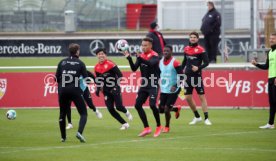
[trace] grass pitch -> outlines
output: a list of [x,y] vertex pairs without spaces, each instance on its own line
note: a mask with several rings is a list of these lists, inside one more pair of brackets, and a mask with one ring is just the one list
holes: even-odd
[[[64,58],[62,57],[42,58],[23,58],[17,57],[15,58],[0,58],[0,66],[2,67],[15,66],[57,66],[57,64]],[[55,69],[0,69],[0,73],[3,72],[55,72]],[[124,56],[118,56],[114,57],[110,56],[108,58],[118,65],[125,65],[129,66],[129,64],[127,60]],[[88,66],[94,66],[98,61],[99,60],[95,57],[80,57],[81,60]],[[229,58],[229,62],[244,62],[243,58],[239,56],[234,56]],[[177,58],[181,63],[183,59],[183,56],[176,56],[176,60]],[[219,64],[221,61],[221,57],[219,56],[217,58]],[[121,69],[122,71],[129,70],[131,69]],[[133,56],[133,60],[135,61],[135,59]]]
[[[67,131],[67,140],[64,144],[60,142],[60,134],[58,126],[58,121],[59,109],[17,109],[17,118],[14,120],[9,120],[5,118],[6,109],[0,109],[0,161],[30,161],[34,160],[45,161],[89,161],[93,160],[100,161],[201,161],[271,161],[275,160],[276,146],[276,129],[266,130],[258,129],[258,126],[266,123],[268,114],[268,110],[210,110],[210,119],[214,124],[211,126],[207,126],[202,123],[189,127],[188,123],[193,117],[191,110],[184,109],[181,112],[180,118],[176,120],[172,114],[171,132],[167,134],[162,134],[157,138],[153,138],[153,133],[143,138],[137,136],[142,129],[142,124],[135,109],[129,109],[135,118],[130,124],[130,129],[123,131],[119,130],[120,124],[113,119],[106,109],[100,109],[103,114],[103,119],[97,119],[94,113],[90,110],[87,124],[84,133],[87,143],[80,143],[75,137],[79,117],[76,110],[72,110],[72,119],[74,128]],[[154,120],[151,110],[147,109],[146,111],[151,128],[155,128]],[[164,124],[164,115],[161,114],[162,124]],[[125,118],[124,114],[120,114]]]

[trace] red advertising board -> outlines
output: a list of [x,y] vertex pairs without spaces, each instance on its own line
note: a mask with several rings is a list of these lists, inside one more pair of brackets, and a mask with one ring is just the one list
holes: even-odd
[[[243,106],[248,107],[268,107],[267,84],[267,72],[258,70],[205,70],[203,73],[206,95],[208,106],[219,107],[223,106],[224,107]],[[46,107],[58,107],[57,87],[53,79],[53,73],[45,73],[0,73],[0,108],[15,107],[33,107],[37,108]],[[123,100],[125,106],[134,106],[136,95],[138,88],[137,83],[141,80],[138,73],[128,72],[123,72],[125,80],[121,82],[121,88]],[[94,93],[95,91],[94,85],[90,85],[89,88],[92,94],[92,97],[95,105],[99,107],[105,107],[103,96],[97,98]],[[183,92],[182,91],[176,104],[187,106]],[[198,96],[194,95],[197,105],[199,105]],[[133,83],[129,81],[131,77],[134,77]]]

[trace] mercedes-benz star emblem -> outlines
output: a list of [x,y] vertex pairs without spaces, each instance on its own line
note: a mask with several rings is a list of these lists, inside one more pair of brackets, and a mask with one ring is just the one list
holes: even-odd
[[95,51],[99,48],[104,48],[105,47],[103,42],[100,40],[95,40],[91,42],[89,48],[90,49],[90,53],[95,56],[96,56],[96,55]]
[[218,45],[220,53],[223,53],[221,52],[225,53],[225,51],[228,55],[232,54],[232,53],[234,50],[234,46],[233,42],[229,39],[225,39],[225,48],[223,52],[222,47],[222,42],[220,41]]

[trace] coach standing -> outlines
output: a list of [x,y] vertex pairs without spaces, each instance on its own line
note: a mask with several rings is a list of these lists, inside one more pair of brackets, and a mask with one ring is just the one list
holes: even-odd
[[205,15],[202,20],[201,31],[204,36],[205,46],[206,51],[208,55],[209,61],[211,63],[216,63],[216,57],[218,50],[219,36],[221,32],[220,30],[221,22],[221,16],[219,12],[216,9],[213,2],[209,1],[207,3],[208,7],[208,11]]
[[59,125],[61,133],[61,141],[65,143],[66,137],[65,123],[67,111],[69,110],[71,105],[71,101],[73,101],[80,115],[79,127],[76,136],[81,142],[85,142],[85,137],[81,136],[87,121],[87,111],[83,96],[83,92],[80,87],[78,82],[81,75],[84,80],[87,76],[87,72],[85,64],[79,59],[80,50],[80,46],[73,43],[69,45],[69,50],[70,56],[60,61],[58,65],[56,73],[56,77],[58,84],[58,95],[60,110],[59,121]]
[[157,54],[158,52],[159,58],[160,60],[163,56],[163,51],[166,44],[166,43],[161,32],[158,31],[158,24],[156,22],[152,22],[150,25],[150,29],[147,35],[145,36],[151,38],[153,41],[152,46],[152,50],[156,52]]
[[265,129],[273,129],[274,127],[274,121],[276,110],[276,33],[272,33],[269,40],[271,46],[271,50],[269,52],[267,56],[266,63],[264,64],[259,64],[254,60],[252,60],[252,64],[261,69],[267,70],[268,68],[268,91],[269,97],[270,111],[269,120],[267,124],[263,126],[261,126],[258,128]]

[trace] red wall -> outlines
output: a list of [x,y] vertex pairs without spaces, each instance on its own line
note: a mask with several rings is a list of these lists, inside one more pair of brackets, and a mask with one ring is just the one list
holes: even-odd
[[[209,106],[226,106],[230,107],[235,106],[247,106],[268,107],[268,99],[266,87],[267,83],[267,71],[260,71],[228,70],[207,70],[203,72],[204,79],[208,78],[205,85],[210,85],[210,79],[215,79],[214,87],[206,87],[206,95]],[[54,73],[0,73],[0,108],[13,107],[58,107],[57,92],[57,87],[51,76]],[[121,82],[124,106],[134,106],[136,95],[138,87],[136,82],[132,87],[131,85]],[[95,106],[105,106],[104,103],[102,93],[100,97],[96,97],[94,93],[94,85],[90,85],[90,89]],[[183,92],[179,97],[177,104],[187,106]],[[130,76],[133,72],[125,72],[123,73],[126,78]],[[227,86],[219,87],[215,82],[220,82]],[[197,96],[195,96],[197,105],[200,105]],[[136,74],[139,78],[139,73]]]
[[157,11],[157,5],[153,4],[127,4],[126,25],[128,29],[136,29],[137,27],[137,22],[139,28],[149,28],[150,23],[154,21],[156,17]]

